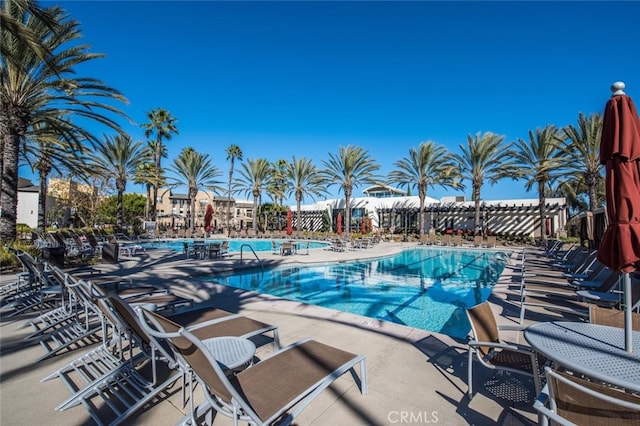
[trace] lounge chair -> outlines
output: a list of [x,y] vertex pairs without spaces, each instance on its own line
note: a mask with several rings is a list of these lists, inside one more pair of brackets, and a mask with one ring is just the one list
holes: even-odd
[[[172,351],[147,332],[147,327],[134,311],[134,307],[112,291],[105,299],[100,299],[118,331],[117,335],[124,333],[129,342],[129,358],[120,357],[121,362],[114,361],[110,355],[108,361],[109,369],[101,369],[103,361],[97,360],[100,365],[94,366],[83,372],[85,386],[57,407],[61,410],[67,409],[81,403],[85,406],[94,420],[101,424],[103,414],[95,411],[93,398],[101,398],[113,412],[116,418],[110,424],[116,424],[123,421],[136,411],[154,399],[158,394],[181,378],[184,380],[184,370],[175,358]],[[233,335],[239,335],[249,337],[271,332],[274,334],[273,343],[276,351],[279,347],[277,327],[214,308],[206,308],[181,313],[170,316],[171,320],[191,330],[203,338]],[[159,360],[164,362],[175,371],[160,379],[156,364]],[[151,377],[142,373],[141,366],[146,359],[152,362]],[[97,368],[100,374],[95,377],[89,374]],[[136,355],[131,348],[138,348]],[[148,304],[138,304],[137,306],[151,306]],[[110,401],[118,401],[116,405]]]
[[534,408],[544,417],[543,424],[550,419],[554,424],[569,425],[594,425],[605,426],[636,425],[640,424],[640,397],[612,387],[603,383],[591,381],[547,368],[545,369],[547,384],[534,403]]
[[486,367],[493,369],[501,369],[533,377],[537,395],[541,388],[539,374],[539,369],[547,360],[529,347],[516,344],[503,342],[500,336],[500,330],[523,330],[523,326],[498,326],[491,307],[487,301],[466,310],[471,325],[474,338],[468,342],[468,397],[473,398],[473,389],[472,385],[473,375],[473,358],[474,353],[479,362]]
[[53,280],[46,265],[36,260],[28,253],[20,250],[17,254],[19,261],[24,265],[28,272],[29,278],[27,284],[23,286],[9,298],[3,301],[7,306],[11,306],[13,310],[6,315],[13,316],[33,310],[38,310],[40,314],[47,309],[62,301],[62,296],[63,290],[60,284]]
[[286,424],[292,421],[322,391],[349,370],[356,379],[355,366],[360,364],[360,389],[362,394],[367,394],[366,367],[365,356],[353,354],[312,340],[298,342],[281,350],[252,366],[229,377],[203,342],[190,331],[154,313],[143,309],[142,312],[159,328],[149,331],[159,338],[167,339],[176,352],[189,367],[202,387],[206,399],[182,422],[195,424],[199,418],[213,409],[225,416],[232,418],[235,426],[241,420],[257,425],[267,425],[279,421]]

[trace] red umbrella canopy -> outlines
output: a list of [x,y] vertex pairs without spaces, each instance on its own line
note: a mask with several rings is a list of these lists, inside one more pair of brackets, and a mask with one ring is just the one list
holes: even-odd
[[291,210],[289,210],[287,211],[286,230],[286,234],[288,235],[292,235],[293,231],[292,221],[293,217],[292,218],[293,215]]
[[342,214],[340,213],[338,213],[337,220],[337,234],[340,235],[342,234]]
[[205,229],[208,233],[211,229],[211,223],[213,216],[214,212],[213,207],[209,203],[206,208],[204,219],[205,225]]
[[609,223],[598,252],[598,260],[613,270],[629,272],[640,268],[640,119],[632,99],[623,93],[624,83],[615,83],[612,89],[618,89],[607,103],[604,111],[600,156],[601,163],[605,164],[606,182],[606,206]]

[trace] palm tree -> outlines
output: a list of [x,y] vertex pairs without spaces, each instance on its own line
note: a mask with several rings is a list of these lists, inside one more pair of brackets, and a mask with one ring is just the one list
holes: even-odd
[[144,162],[144,158],[143,154],[144,148],[143,142],[139,141],[134,142],[129,135],[123,134],[119,134],[116,136],[105,136],[103,141],[95,145],[95,151],[89,154],[91,165],[105,177],[114,181],[117,192],[117,204],[116,227],[120,233],[123,228],[123,195],[125,191],[128,180],[134,176],[139,166]]
[[[154,157],[155,163],[156,181],[160,181],[162,173],[161,163],[161,159],[165,154],[163,140],[171,140],[173,134],[179,134],[176,125],[177,120],[167,111],[161,108],[158,108],[147,113],[147,117],[150,122],[141,125],[147,138],[155,134],[156,138],[155,143],[155,153]],[[156,220],[157,210],[158,186],[153,185],[153,205],[151,217],[154,221]]]
[[454,158],[458,163],[463,180],[467,179],[471,181],[472,191],[472,199],[475,203],[474,234],[479,235],[482,231],[480,225],[480,213],[481,191],[483,184],[487,181],[492,185],[505,178],[518,179],[519,168],[514,163],[511,144],[503,145],[504,136],[486,132],[482,135],[479,131],[475,136],[468,135],[466,146],[460,144],[461,154],[455,154]]
[[283,205],[285,196],[288,190],[288,185],[286,181],[286,172],[289,167],[289,162],[283,158],[271,163],[271,177],[266,187],[267,193],[273,201],[273,211],[275,215],[275,219],[274,222],[279,229],[280,226],[280,211],[284,209]]
[[154,186],[161,187],[165,186],[166,182],[166,178],[163,172],[158,179],[155,169],[155,164],[147,161],[148,157],[146,157],[148,152],[145,148],[145,162],[139,165],[133,178],[133,182],[137,184],[141,184],[145,186],[146,197],[145,198],[145,220],[150,220],[150,214],[151,208],[150,203],[152,195],[152,189]]
[[[57,133],[60,138],[69,140],[79,135],[89,141],[98,141],[97,137],[86,130],[87,121],[81,126],[73,121],[76,117],[106,125],[120,132],[118,124],[108,116],[109,112],[125,116],[113,104],[112,100],[127,101],[116,90],[95,79],[82,77],[76,72],[77,67],[103,55],[88,52],[88,45],[76,44],[81,35],[78,22],[71,19],[61,8],[54,6],[43,11],[48,16],[44,20],[41,13],[32,14],[29,6],[34,2],[4,0],[2,4],[2,25],[0,25],[0,43],[3,53],[0,59],[0,133],[2,150],[0,192],[2,214],[0,218],[0,240],[13,240],[16,235],[18,164],[22,144],[34,128],[46,128]],[[52,54],[45,59],[23,35],[30,32],[41,43],[44,50]],[[57,22],[54,28],[50,22]],[[24,30],[16,33],[17,28]],[[11,25],[4,24],[11,21]]]
[[55,171],[62,175],[69,174],[65,172],[72,171],[77,175],[83,175],[86,170],[82,156],[85,147],[72,136],[68,140],[61,137],[54,131],[43,126],[41,122],[33,126],[31,133],[25,137],[25,143],[21,150],[21,156],[33,171],[38,171],[39,181],[38,212],[38,232],[44,232],[46,225],[46,202],[48,190],[48,178],[51,172]]
[[175,174],[173,187],[180,186],[187,187],[188,191],[189,205],[189,219],[188,227],[193,231],[195,228],[195,204],[197,195],[200,189],[217,193],[223,189],[218,185],[222,182],[217,180],[222,174],[216,166],[212,164],[211,159],[208,154],[202,154],[189,147],[185,147],[181,152],[177,158],[175,158],[171,169]]
[[575,188],[579,182],[586,186],[589,200],[589,210],[593,212],[600,206],[598,195],[598,191],[604,180],[602,175],[599,155],[603,118],[602,114],[596,113],[586,117],[583,113],[579,113],[576,127],[570,125],[562,130],[569,143],[563,146],[562,152],[565,158],[572,160],[565,163],[565,175],[570,177],[569,181],[574,182],[571,186]]
[[[139,167],[134,178],[134,183],[145,185],[146,192],[145,209],[145,220],[151,220],[151,208],[152,188],[156,187],[160,188],[166,185],[166,178],[162,169],[158,174],[155,168],[156,141],[148,141],[143,151],[144,161]],[[162,158],[167,156],[167,148],[163,145],[161,154]]]
[[302,226],[301,208],[301,204],[306,194],[313,199],[326,193],[326,184],[321,174],[319,174],[317,169],[310,159],[304,157],[299,159],[294,156],[292,161],[285,170],[285,179],[288,189],[287,196],[294,195],[296,202],[297,211],[296,218],[296,235],[299,236],[299,232]]
[[515,144],[514,160],[518,163],[522,171],[527,173],[528,179],[525,187],[527,191],[531,190],[535,184],[537,184],[539,204],[539,213],[540,231],[542,244],[546,246],[547,238],[545,230],[546,204],[546,195],[547,187],[561,175],[564,161],[561,148],[563,133],[553,125],[547,125],[544,129],[537,128],[535,133],[530,129],[528,141],[518,138]]
[[420,235],[424,235],[424,225],[425,221],[424,214],[425,201],[427,194],[427,188],[439,185],[446,187],[457,187],[458,170],[452,156],[444,146],[438,145],[431,141],[423,142],[417,148],[410,148],[409,152],[409,156],[395,162],[396,169],[392,170],[389,175],[390,181],[403,185],[417,188],[420,205]]
[[284,198],[289,189],[287,185],[286,176],[287,171],[290,166],[289,162],[284,159],[280,159],[271,164],[271,178],[268,187],[266,188],[268,193],[273,200],[276,207],[281,206],[284,202]]
[[243,155],[241,148],[237,144],[232,144],[225,149],[228,158],[226,159],[230,161],[230,166],[228,179],[227,202],[226,226],[229,233],[230,236],[231,207],[231,187],[234,169],[235,160],[242,161]]
[[378,183],[378,179],[374,174],[380,167],[364,148],[357,146],[350,145],[345,147],[340,146],[338,154],[329,153],[329,159],[323,162],[325,168],[321,173],[329,185],[339,185],[340,190],[344,191],[345,203],[345,223],[347,227],[347,235],[351,230],[351,219],[350,202],[353,190],[363,184],[369,185]]
[[[59,24],[55,18],[39,6],[37,1],[33,0],[3,0],[0,9],[0,20],[5,30],[17,39],[39,59],[50,64],[51,53],[47,45],[42,42],[35,33],[11,12],[11,8],[17,8],[32,15],[53,31],[58,31]],[[17,66],[21,66],[21,58],[9,44],[2,42],[0,45],[0,53],[8,61],[12,62]]]
[[248,160],[248,163],[243,163],[239,173],[239,177],[234,184],[235,192],[242,192],[248,195],[251,194],[253,197],[253,219],[252,224],[254,232],[257,230],[258,206],[261,202],[262,191],[269,182],[271,169],[270,164],[265,158],[259,158],[254,160]]

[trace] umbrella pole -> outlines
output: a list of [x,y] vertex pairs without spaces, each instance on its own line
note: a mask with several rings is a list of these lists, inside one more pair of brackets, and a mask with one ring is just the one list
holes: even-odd
[[631,281],[629,273],[623,273],[624,314],[625,326],[625,350],[630,353],[633,352],[632,327],[632,312],[631,301],[632,297],[631,292]]

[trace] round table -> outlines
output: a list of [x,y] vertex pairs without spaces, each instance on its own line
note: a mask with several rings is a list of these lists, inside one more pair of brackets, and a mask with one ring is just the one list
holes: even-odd
[[247,339],[238,337],[224,336],[203,340],[203,343],[214,357],[219,363],[224,370],[235,370],[246,365],[250,364],[255,354],[256,348],[254,343]]
[[624,350],[624,330],[620,328],[579,322],[558,322],[543,322],[530,326],[524,332],[524,336],[531,347],[557,364],[575,372],[634,391],[640,391],[640,332],[634,330],[633,335],[634,350],[630,354]]

